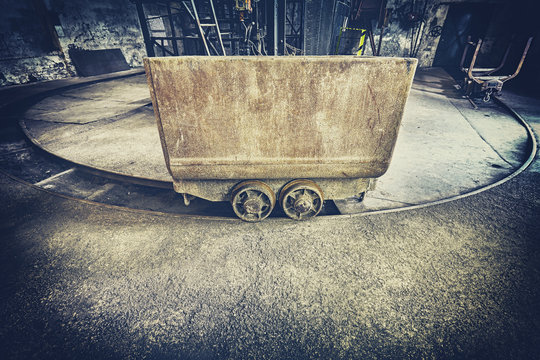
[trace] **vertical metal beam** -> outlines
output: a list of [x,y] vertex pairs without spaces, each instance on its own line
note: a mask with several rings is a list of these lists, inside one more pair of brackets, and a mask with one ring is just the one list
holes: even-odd
[[472,79],[477,82],[480,83],[479,81],[474,78],[473,73],[473,69],[476,62],[477,57],[482,44],[482,39],[479,39],[476,46],[475,52],[472,59],[468,70],[468,74],[467,74],[470,79]]
[[143,37],[145,44],[147,55],[149,57],[155,57],[154,47],[150,37],[150,35],[144,12],[143,6],[141,2],[137,2],[136,5],[139,20]]
[[273,53],[274,55],[278,55],[278,42],[279,38],[278,23],[279,20],[278,11],[279,0],[274,0],[273,13]]
[[197,23],[202,42],[203,42],[206,53],[206,55],[210,56],[210,52],[207,43],[204,30],[203,30],[196,7],[194,0],[191,0],[191,2],[195,19]]
[[278,20],[278,27],[279,25],[278,32],[279,42],[278,47],[278,51],[281,56],[286,54],[286,24],[287,0],[279,0],[279,4],[278,11],[279,9]]
[[175,26],[174,25],[170,3],[167,3],[167,11],[171,32],[171,36],[173,39],[171,40],[173,48],[174,54],[175,56],[179,56],[178,46],[176,38]]
[[226,56],[226,53],[223,42],[222,37],[219,26],[218,21],[216,14],[214,5],[212,0],[209,0],[213,17],[215,24],[215,28],[219,42],[220,46],[222,50],[223,56]]

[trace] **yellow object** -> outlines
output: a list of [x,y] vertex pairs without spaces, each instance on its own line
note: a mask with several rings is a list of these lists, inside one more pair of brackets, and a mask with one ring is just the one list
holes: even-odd
[[359,46],[357,54],[358,56],[363,55],[364,49],[365,39],[367,31],[366,29],[353,29],[361,32],[361,34],[359,44]]
[[366,29],[355,28],[351,28],[347,27],[345,28],[341,27],[340,30],[336,47],[335,52],[336,56],[338,54],[342,36],[344,31],[351,30],[355,31],[359,31],[361,32],[360,36],[359,47],[357,53],[358,56],[362,55],[364,51],[365,38],[367,31]]

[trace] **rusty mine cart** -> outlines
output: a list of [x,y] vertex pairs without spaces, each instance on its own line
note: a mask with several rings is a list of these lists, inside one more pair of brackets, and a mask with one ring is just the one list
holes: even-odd
[[268,217],[277,201],[288,217],[299,221],[313,217],[320,213],[325,199],[342,199],[361,195],[373,187],[376,179],[385,173],[388,168],[417,63],[416,59],[340,56],[278,57],[220,57],[187,56],[179,57],[145,58],[145,67],[166,164],[172,177],[175,191],[182,194],[187,205],[193,197],[216,201],[230,201],[237,216],[246,221],[260,221]]
[[[519,73],[522,67],[527,54],[534,37],[529,37],[517,66],[513,74],[507,75],[493,75],[503,68],[506,62],[508,55],[513,44],[513,39],[509,44],[498,67],[488,68],[481,68],[475,67],[476,63],[483,41],[481,38],[475,43],[471,41],[471,36],[469,36],[463,52],[460,64],[461,71],[466,75],[463,82],[463,86],[466,96],[476,108],[476,105],[472,102],[471,97],[476,93],[483,93],[483,102],[489,102],[493,94],[498,95],[501,93],[504,83],[516,77]],[[469,47],[474,47],[475,50],[470,63],[468,67],[463,66],[468,55]]]

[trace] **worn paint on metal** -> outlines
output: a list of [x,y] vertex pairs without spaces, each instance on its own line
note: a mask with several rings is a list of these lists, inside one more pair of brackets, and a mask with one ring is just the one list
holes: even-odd
[[381,176],[388,168],[416,65],[416,59],[342,56],[322,57],[180,57],[145,59],[145,66],[166,162],[175,183],[203,180],[280,179],[310,178],[315,179],[348,179],[375,178]]

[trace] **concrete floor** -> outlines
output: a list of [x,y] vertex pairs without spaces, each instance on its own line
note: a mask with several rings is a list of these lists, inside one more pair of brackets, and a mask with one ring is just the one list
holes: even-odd
[[[0,335],[1,351],[5,358],[214,359],[296,359],[309,358],[374,359],[535,359],[540,351],[540,232],[539,162],[509,182],[475,196],[437,206],[410,211],[371,216],[319,218],[304,223],[272,218],[254,225],[237,221],[204,221],[169,215],[152,215],[134,211],[113,209],[58,197],[30,187],[0,174],[1,280]],[[522,112],[540,132],[540,104],[521,98]]]

